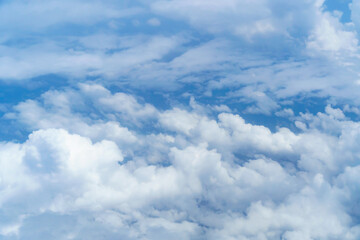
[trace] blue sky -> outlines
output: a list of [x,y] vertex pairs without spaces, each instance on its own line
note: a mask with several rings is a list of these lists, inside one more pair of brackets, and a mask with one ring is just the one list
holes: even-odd
[[360,51],[359,44],[360,22],[360,0],[309,0],[297,1],[275,0],[196,0],[108,1],[89,0],[37,1],[16,0],[0,2],[0,239],[60,239],[247,239],[251,240],[272,239],[296,240],[325,239],[360,239],[359,187],[360,163],[359,141],[360,137]]

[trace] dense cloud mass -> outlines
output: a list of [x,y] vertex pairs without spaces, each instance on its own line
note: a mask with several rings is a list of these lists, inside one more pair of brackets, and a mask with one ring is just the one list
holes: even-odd
[[[1,163],[2,212],[5,218],[0,232],[10,239],[14,237],[37,239],[43,236],[59,239],[96,239],[101,236],[111,239],[118,237],[133,239],[146,238],[205,239],[357,239],[360,233],[356,221],[358,217],[357,200],[358,143],[360,124],[348,119],[340,109],[327,106],[324,113],[304,114],[294,117],[294,122],[304,129],[296,134],[287,128],[279,128],[274,132],[263,126],[250,124],[237,114],[221,113],[213,117],[195,108],[186,110],[176,107],[166,110],[160,110],[147,103],[141,103],[134,96],[120,92],[112,93],[100,85],[81,84],[78,88],[65,91],[49,91],[43,94],[39,100],[27,100],[18,104],[5,116],[28,126],[32,132],[24,143],[2,143],[0,149]],[[92,112],[79,113],[76,108],[85,100]],[[151,132],[142,134],[142,130],[149,121],[155,127]],[[61,225],[62,231],[58,229],[57,221],[74,223]],[[87,230],[96,226],[94,234]],[[40,225],[36,232],[30,228]]]
[[79,239],[225,239],[264,240],[360,239],[360,210],[359,206],[360,160],[359,41],[360,1],[308,0],[297,1],[273,0],[206,0],[102,1],[88,0],[42,1],[0,1],[0,122],[0,240]]

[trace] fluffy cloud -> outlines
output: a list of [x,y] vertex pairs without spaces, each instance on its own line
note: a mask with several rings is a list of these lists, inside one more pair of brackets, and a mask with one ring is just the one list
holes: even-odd
[[[360,239],[358,196],[359,153],[358,144],[360,137],[359,108],[358,37],[357,0],[350,5],[352,22],[344,23],[339,11],[328,12],[325,1],[309,0],[299,2],[258,0],[192,1],[185,0],[127,1],[38,1],[0,2],[0,28],[3,34],[0,40],[0,95],[1,125],[9,132],[17,132],[22,138],[0,142],[0,239],[7,239],[333,239]],[[47,75],[62,76],[54,84]]]
[[[340,19],[339,12],[327,12],[323,1],[307,1],[299,3],[290,3],[282,1],[254,1],[250,2],[239,0],[221,2],[187,1],[177,1],[156,1],[149,4],[143,2],[125,3],[121,6],[111,1],[105,3],[76,1],[78,8],[104,9],[97,12],[91,11],[80,11],[85,15],[70,13],[69,18],[53,13],[50,22],[36,19],[25,21],[35,29],[28,27],[29,31],[42,31],[46,36],[31,34],[31,38],[23,37],[23,31],[17,30],[16,22],[5,19],[18,16],[11,13],[19,9],[31,12],[38,11],[37,18],[48,18],[48,11],[59,5],[65,9],[70,6],[70,2],[57,3],[37,1],[29,8],[22,7],[26,2],[20,1],[2,4],[2,9],[8,13],[3,16],[5,22],[14,22],[15,26],[4,30],[5,34],[0,45],[2,52],[0,59],[0,79],[8,83],[15,82],[36,82],[37,77],[52,74],[59,74],[72,83],[97,78],[106,85],[120,85],[138,89],[155,89],[166,92],[186,88],[193,95],[211,96],[220,91],[224,100],[217,99],[217,104],[222,104],[229,99],[252,104],[243,111],[248,114],[270,114],[279,109],[282,101],[293,97],[318,95],[322,97],[335,96],[338,100],[357,101],[358,81],[357,35],[352,23],[344,24]],[[131,21],[139,21],[140,25],[151,19],[157,19],[163,23],[159,31],[133,26]],[[45,34],[51,27],[58,26],[61,30],[67,23],[80,29],[78,34],[58,30],[56,34]],[[192,27],[205,29],[205,32],[194,34]],[[189,21],[191,26],[176,25],[183,20]],[[89,28],[90,23],[99,24],[100,28]],[[179,28],[173,29],[166,25],[167,21]],[[18,31],[15,36],[10,30]],[[227,34],[236,34],[235,38]],[[120,37],[118,31],[122,32]]]
[[[85,231],[96,224],[95,236],[121,236],[126,239],[146,238],[151,239],[235,238],[246,239],[306,239],[340,237],[347,239],[357,239],[360,233],[356,221],[358,212],[353,210],[356,199],[356,174],[358,166],[356,142],[359,136],[359,123],[349,120],[340,109],[327,106],[324,113],[296,115],[292,119],[308,126],[304,132],[295,133],[286,128],[279,128],[275,133],[263,126],[246,123],[238,114],[220,113],[215,119],[200,109],[189,111],[178,107],[162,110],[141,102],[132,96],[124,93],[111,93],[103,86],[91,84],[81,84],[79,88],[45,93],[40,101],[28,100],[16,106],[12,117],[34,130],[23,143],[3,143],[0,150],[1,180],[3,214],[9,217],[2,222],[0,232],[5,239],[13,237],[36,239],[40,233],[29,231],[32,224],[41,224],[48,233],[41,232],[47,236],[75,238],[90,237]],[[142,124],[129,124],[128,119],[116,114],[123,112],[127,116],[135,116]],[[158,125],[153,132],[143,132],[148,121]],[[85,99],[92,114],[79,108]],[[68,236],[55,232],[54,225],[65,230]],[[128,108],[116,107],[125,101],[129,101]],[[110,123],[122,130],[107,130]],[[104,107],[104,98],[113,103]],[[102,123],[97,123],[98,114],[102,114]],[[73,226],[66,224],[67,221],[75,222]],[[96,107],[106,112],[99,113]],[[47,219],[47,223],[41,223],[42,219]],[[121,125],[129,125],[130,130]],[[30,112],[37,113],[29,117]],[[45,123],[40,119],[49,119]]]
[[312,33],[309,37],[308,46],[311,49],[319,50],[336,51],[342,50],[351,51],[357,51],[358,41],[355,31],[351,31],[344,29],[345,27],[340,22],[337,16],[333,16],[328,13],[321,13],[319,20],[316,24],[316,26]]

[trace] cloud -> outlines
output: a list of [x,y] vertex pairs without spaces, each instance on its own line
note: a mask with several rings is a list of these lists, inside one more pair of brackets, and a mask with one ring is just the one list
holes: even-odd
[[[60,38],[47,33],[45,38],[34,36],[29,39],[17,36],[10,37],[0,45],[3,54],[0,58],[0,79],[8,83],[30,82],[40,76],[55,74],[64,76],[67,81],[75,82],[98,78],[100,82],[107,85],[124,85],[139,89],[156,89],[173,92],[188,87],[190,94],[210,96],[217,91],[223,94],[217,101],[221,105],[230,99],[252,104],[244,109],[246,113],[265,114],[270,115],[279,109],[279,102],[288,98],[318,95],[322,97],[336,96],[338,101],[357,101],[357,39],[352,25],[342,23],[336,14],[325,11],[321,1],[311,1],[304,3],[292,3],[261,1],[255,1],[250,5],[245,1],[228,1],[221,4],[217,3],[205,4],[201,1],[190,2],[166,1],[157,1],[149,5],[137,3],[125,5],[131,9],[135,6],[142,8],[150,17],[139,20],[162,19],[161,32],[139,33],[129,30],[130,22],[135,19],[132,14],[141,14],[130,11],[123,23],[123,35],[119,36],[116,29],[109,27],[106,34],[100,27],[79,35],[59,31]],[[257,30],[251,25],[263,20],[274,26],[276,34],[255,33],[250,35],[262,35],[250,41],[230,37],[223,32],[233,32],[234,28],[241,27]],[[204,33],[194,37],[190,26],[178,31],[170,31],[163,19],[169,20],[174,17],[180,20],[188,19],[194,26],[204,27],[208,24],[215,28],[210,37]],[[122,10],[115,7],[113,2],[102,3],[100,9],[105,8],[117,14],[107,16],[107,11],[101,11],[100,19],[108,21],[118,17],[117,12]],[[88,17],[84,15],[84,24],[76,18],[68,20],[78,24],[81,29],[87,29]],[[51,8],[52,2],[42,5],[38,1],[33,7],[37,9]],[[85,3],[80,1],[75,4],[86,5],[96,8],[98,3]],[[245,14],[237,14],[242,12],[244,3],[248,6]],[[64,1],[62,7],[66,8],[70,3]],[[8,8],[12,4],[6,3],[2,8]],[[67,20],[59,16],[59,23]],[[261,47],[265,42],[270,46]],[[225,17],[230,11],[234,14]],[[21,47],[15,43],[21,42]]]
[[293,110],[289,108],[286,108],[280,111],[275,113],[276,116],[280,117],[289,118],[294,116],[294,114]]
[[356,51],[358,46],[358,40],[355,31],[351,31],[346,30],[344,26],[339,21],[338,17],[332,15],[328,13],[322,13],[322,14],[318,21],[314,30],[310,35],[307,44],[310,49],[320,50],[335,51],[343,50],[350,51]]
[[[220,2],[214,1],[182,1],[172,0],[170,1],[156,1],[151,4],[152,9],[156,12],[172,18],[184,19],[197,28],[204,29],[212,33],[219,33],[228,32],[245,38],[249,40],[256,36],[261,36],[275,34],[285,35],[290,34],[307,34],[316,19],[316,14],[322,6],[323,1],[309,1],[298,3],[290,3],[282,0],[276,1],[256,0],[258,1],[229,0]],[[302,18],[302,21],[297,21]]]
[[[136,97],[122,93],[112,93],[100,85],[80,84],[78,88],[47,92],[38,100],[28,100],[14,107],[13,119],[27,125],[33,131],[24,143],[2,143],[0,150],[0,164],[4,165],[1,173],[2,204],[4,213],[13,217],[0,224],[4,238],[14,236],[36,238],[41,233],[29,231],[31,224],[38,224],[46,218],[48,223],[40,225],[49,232],[61,237],[52,226],[62,227],[74,239],[88,236],[86,230],[96,225],[94,235],[121,236],[126,239],[147,238],[206,238],[210,239],[227,238],[254,239],[265,238],[308,239],[341,236],[347,239],[356,239],[359,235],[358,227],[354,222],[359,214],[348,205],[356,202],[356,172],[358,168],[357,149],[359,123],[349,120],[342,110],[329,105],[321,112],[314,115],[307,113],[293,116],[293,121],[300,121],[308,126],[306,130],[295,133],[286,128],[279,128],[274,133],[264,126],[247,123],[241,116],[230,113],[220,113],[215,117],[199,108],[188,110],[179,107],[160,110],[146,103],[141,103]],[[131,130],[121,126],[129,124],[119,113],[136,117],[141,124],[129,125]],[[156,125],[152,132],[146,131],[146,121]],[[129,101],[128,108],[117,108],[123,101]],[[108,99],[112,103],[104,107],[102,99]],[[151,107],[150,116],[142,112]],[[16,210],[11,210],[12,203],[17,205]],[[67,225],[68,220],[78,224]],[[7,230],[11,226],[15,226],[13,231]],[[97,120],[100,113],[102,121]],[[47,120],[46,125],[41,119]]]
[[[326,2],[312,0],[299,2],[258,0],[193,1],[159,0],[148,3],[141,1],[77,1],[57,1],[5,1],[0,4],[0,27],[4,33],[0,40],[0,63],[2,126],[9,132],[22,132],[22,138],[0,142],[0,234],[2,239],[285,239],[360,239],[358,198],[359,152],[360,126],[358,121],[359,93],[357,1],[351,5],[353,22],[344,23],[338,11],[328,12]],[[62,76],[53,84],[46,75]],[[37,79],[42,76],[47,85]]]
[[[88,37],[79,40],[83,42],[85,46],[89,47],[94,46],[94,50],[88,49],[85,51],[73,49],[71,45],[65,49],[56,42],[47,42],[28,46],[24,49],[19,49],[6,46],[1,47],[4,51],[4,56],[0,57],[0,67],[1,71],[0,78],[9,81],[26,79],[48,74],[55,74],[66,75],[79,78],[89,76],[102,76],[112,79],[116,78],[120,75],[125,75],[135,67],[160,59],[179,44],[180,39],[175,37],[168,37],[156,36],[148,38],[134,37],[129,39],[109,38],[105,39],[111,44],[115,44],[116,49],[122,49],[109,54],[105,54],[106,48],[99,52],[97,45],[91,42],[98,36],[94,36],[94,38]],[[129,46],[129,41],[133,41],[136,43]],[[102,42],[102,39],[98,40]]]
[[101,3],[97,1],[84,1],[80,0],[76,1],[64,1],[60,2],[54,1],[45,1],[39,0],[30,2],[25,0],[17,0],[19,1],[4,2],[1,4],[0,11],[0,28],[8,33],[18,34],[18,31],[37,32],[47,28],[69,23],[69,24],[90,25],[105,21],[127,17],[137,14],[142,10],[139,8],[123,8],[123,9],[115,7],[114,2],[110,1],[106,3]]

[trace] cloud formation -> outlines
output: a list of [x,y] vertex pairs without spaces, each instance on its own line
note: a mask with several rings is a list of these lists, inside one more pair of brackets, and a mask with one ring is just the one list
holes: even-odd
[[[248,124],[238,115],[230,113],[220,113],[214,118],[203,112],[178,108],[160,110],[146,103],[141,103],[132,96],[124,93],[112,93],[99,85],[88,85],[81,84],[79,88],[62,91],[49,91],[42,96],[41,101],[31,100],[18,104],[9,116],[29,126],[33,131],[24,143],[3,143],[1,147],[2,181],[2,203],[4,215],[11,215],[11,228],[6,224],[1,230],[5,238],[14,236],[36,240],[38,232],[29,232],[29,224],[36,224],[42,217],[50,221],[46,226],[49,238],[56,230],[51,227],[65,217],[75,222],[77,227],[61,223],[67,235],[57,235],[56,238],[97,238],[87,235],[86,230],[96,225],[96,232],[109,238],[113,235],[131,239],[145,238],[150,239],[231,238],[250,239],[308,239],[338,237],[346,239],[357,239],[360,231],[355,223],[358,213],[353,209],[356,202],[356,173],[358,166],[356,142],[359,134],[359,123],[349,120],[342,110],[327,105],[324,113],[295,115],[294,121],[301,122],[308,127],[297,134],[286,128],[279,128],[275,133],[263,126]],[[87,107],[93,108],[93,115],[73,109],[86,99],[90,100]],[[140,133],[149,120],[158,127],[154,132]],[[141,124],[126,121],[134,116]],[[115,102],[105,107],[101,104]],[[78,99],[75,105],[70,99]],[[107,111],[99,113],[96,108]],[[29,198],[22,198],[25,193]],[[99,121],[98,114],[103,116]],[[122,122],[129,127],[121,126]]]
[[1,114],[0,123],[0,239],[245,239],[310,239],[360,239],[358,184],[360,124],[359,119],[359,16],[359,1],[354,1],[344,8],[328,1],[308,0],[293,2],[281,0],[245,0],[205,1],[201,0],[109,1],[29,1],[17,0],[0,2],[0,108]]

